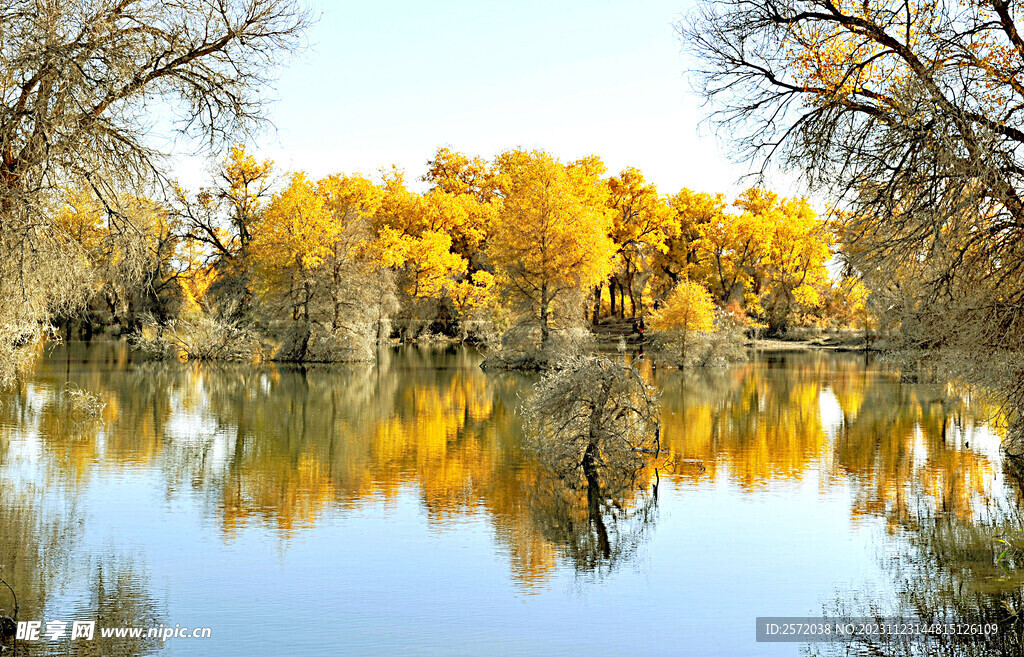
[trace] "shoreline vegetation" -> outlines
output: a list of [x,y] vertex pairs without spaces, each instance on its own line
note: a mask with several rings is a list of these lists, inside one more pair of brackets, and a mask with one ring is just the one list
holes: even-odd
[[[90,290],[80,306],[53,318],[65,339],[103,333],[125,337],[152,356],[204,359],[346,362],[370,360],[375,343],[469,341],[489,347],[488,368],[541,370],[604,341],[644,342],[666,366],[695,366],[740,359],[746,341],[874,330],[876,322],[869,291],[855,274],[833,274],[828,267],[840,252],[838,228],[801,198],[784,198],[764,188],[749,188],[734,199],[688,190],[663,195],[633,167],[611,175],[596,155],[565,163],[543,151],[508,150],[489,160],[440,147],[428,164],[418,190],[396,169],[374,179],[337,173],[315,181],[302,172],[279,174],[270,160],[259,160],[238,143],[213,167],[211,185],[192,192],[177,187],[172,200],[119,196],[123,211],[132,213],[132,233],[116,229],[96,195],[81,189],[63,202],[55,219],[96,264]],[[123,271],[135,259],[136,276]],[[832,337],[820,344],[840,346]]]

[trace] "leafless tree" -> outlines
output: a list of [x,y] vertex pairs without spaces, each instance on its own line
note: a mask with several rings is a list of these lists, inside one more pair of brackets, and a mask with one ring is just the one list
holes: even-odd
[[590,570],[612,565],[617,558],[631,551],[644,527],[653,520],[657,498],[655,490],[638,500],[634,499],[652,476],[647,467],[659,454],[659,408],[656,395],[635,368],[601,356],[580,356],[563,362],[561,368],[549,372],[536,386],[534,394],[524,404],[525,428],[546,472],[533,499],[547,535],[564,547],[579,569]]
[[[1024,401],[1024,369],[1017,354],[1024,353],[1024,165],[1024,45],[1014,5],[1006,0],[978,3],[926,2],[915,0],[875,3],[834,0],[707,0],[677,28],[698,63],[694,72],[703,96],[714,106],[711,123],[728,129],[738,156],[761,162],[762,172],[772,163],[802,171],[809,187],[828,194],[835,204],[842,231],[842,249],[850,270],[861,273],[872,289],[897,346],[942,351],[945,363],[973,377],[1004,400]],[[1022,406],[1010,403],[1005,407],[1014,419]]]
[[8,377],[21,356],[29,355],[54,313],[65,312],[82,302],[89,260],[50,220],[69,189],[88,188],[104,206],[109,224],[131,232],[130,222],[117,203],[124,191],[136,193],[163,179],[166,154],[153,133],[166,129],[214,145],[266,120],[264,90],[279,59],[298,48],[311,17],[292,0],[1,0],[0,5],[0,300],[0,360]]
[[574,472],[582,473],[586,478],[596,477],[602,467],[635,469],[643,466],[651,455],[656,455],[658,450],[658,402],[655,394],[634,368],[602,356],[578,356],[565,362],[558,369],[551,371],[538,383],[534,395],[523,405],[527,431],[543,460],[554,470],[562,474]]

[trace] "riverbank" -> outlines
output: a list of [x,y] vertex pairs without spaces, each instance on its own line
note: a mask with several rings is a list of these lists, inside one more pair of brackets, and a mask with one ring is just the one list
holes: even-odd
[[855,339],[847,338],[785,339],[753,339],[744,344],[749,349],[761,352],[786,352],[801,351],[824,350],[840,352],[869,352],[878,351],[874,347],[866,345],[863,336]]

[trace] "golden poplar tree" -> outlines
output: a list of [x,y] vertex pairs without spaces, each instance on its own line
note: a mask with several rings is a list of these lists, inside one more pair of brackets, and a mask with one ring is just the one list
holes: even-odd
[[[650,274],[651,263],[655,255],[667,249],[666,241],[674,232],[673,212],[669,204],[661,197],[653,184],[645,182],[642,172],[630,166],[608,180],[609,194],[608,203],[613,213],[612,238],[616,246],[616,272],[610,283],[612,309],[615,307],[615,287],[619,287],[619,317],[625,317],[625,301],[628,295],[631,316],[635,317],[642,306],[643,287]],[[599,303],[599,290],[596,290],[595,319]]]
[[601,179],[605,166],[594,156],[565,165],[546,152],[514,150],[499,155],[497,163],[497,183],[503,202],[490,237],[489,255],[498,275],[498,285],[505,298],[539,322],[542,346],[548,341],[555,303],[583,302],[577,295],[591,288],[609,274],[615,246],[610,237],[611,219],[606,203],[607,189]]
[[679,348],[680,364],[685,366],[689,354],[688,348],[692,342],[689,335],[695,331],[711,331],[714,327],[715,305],[711,295],[705,287],[699,283],[685,279],[670,293],[663,307],[652,316],[651,328],[665,333],[678,342]]
[[282,292],[294,320],[309,321],[313,289],[312,271],[321,265],[332,253],[334,243],[338,236],[338,226],[334,221],[329,207],[313,182],[302,172],[292,175],[289,186],[273,197],[259,231],[253,238],[251,246],[252,255],[267,292]]

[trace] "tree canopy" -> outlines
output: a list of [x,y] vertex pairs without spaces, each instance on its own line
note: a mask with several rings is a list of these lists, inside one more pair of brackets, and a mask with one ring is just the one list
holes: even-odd
[[[0,115],[0,299],[0,361],[4,376],[9,376],[25,352],[39,340],[53,314],[71,310],[88,296],[89,254],[52,220],[70,190],[84,190],[94,196],[110,229],[129,236],[135,232],[129,211],[120,202],[164,178],[163,154],[147,136],[156,128],[180,132],[214,144],[264,119],[265,87],[280,57],[297,48],[309,20],[304,10],[290,0],[196,0],[185,3],[162,0],[90,0],[72,3],[8,0],[2,4],[2,35]],[[159,104],[161,112],[148,111]]]
[[[1006,365],[1024,346],[1024,324],[1018,309],[1024,301],[1024,222],[1022,145],[1024,141],[1024,46],[1016,7],[1005,0],[960,3],[907,0],[864,3],[832,0],[706,0],[678,29],[697,64],[698,87],[714,107],[712,122],[728,130],[739,156],[799,169],[812,187],[827,192],[834,203],[840,248],[850,270],[865,277],[894,332],[911,348],[946,346],[946,353],[966,352],[971,365],[984,360],[980,376],[1021,400],[1020,365]],[[1003,383],[994,382],[990,374],[998,369]]]

